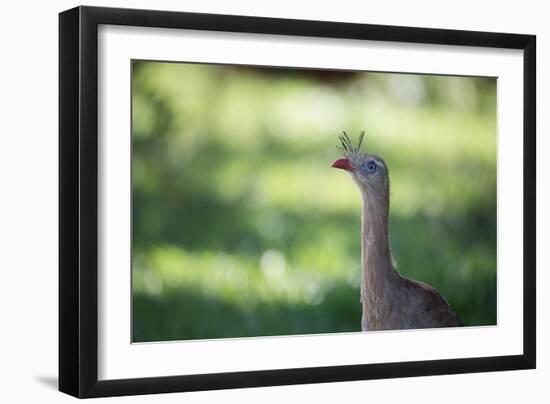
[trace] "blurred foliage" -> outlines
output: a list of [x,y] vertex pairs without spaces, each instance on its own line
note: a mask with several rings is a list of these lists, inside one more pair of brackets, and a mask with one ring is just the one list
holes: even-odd
[[393,255],[402,274],[435,286],[455,308],[467,326],[496,324],[496,79],[482,78],[262,68],[135,61],[133,65],[133,341],[143,341],[360,331],[360,195],[349,176],[329,166],[338,157],[337,136],[343,129],[355,135],[365,129],[367,150],[383,157],[389,166],[391,181],[391,208],[390,233]]

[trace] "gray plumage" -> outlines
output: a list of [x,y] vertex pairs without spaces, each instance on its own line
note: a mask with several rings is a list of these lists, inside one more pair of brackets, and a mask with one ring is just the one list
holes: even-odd
[[446,327],[454,327],[463,325],[456,313],[444,298],[431,286],[402,276],[397,272],[391,255],[388,234],[389,196],[389,175],[387,166],[380,157],[362,152],[360,148],[364,133],[361,133],[358,147],[353,147],[349,138],[345,132],[340,138],[345,158],[334,162],[333,167],[344,169],[349,172],[359,188],[362,200],[361,257],[362,268],[361,301],[363,310],[362,323],[362,330],[389,330]]

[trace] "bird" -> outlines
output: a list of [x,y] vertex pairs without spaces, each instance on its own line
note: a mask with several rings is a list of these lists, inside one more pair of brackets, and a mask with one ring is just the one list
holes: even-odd
[[390,250],[388,223],[389,212],[390,184],[388,167],[381,157],[363,152],[361,148],[364,136],[364,130],[359,136],[358,144],[355,148],[345,131],[339,138],[341,143],[340,149],[344,157],[334,161],[331,167],[348,171],[359,190],[362,201],[361,234],[361,268],[362,272],[360,298],[362,309],[361,327],[363,331],[370,331],[458,327],[464,325],[455,311],[437,290],[430,285],[405,277],[398,272]]

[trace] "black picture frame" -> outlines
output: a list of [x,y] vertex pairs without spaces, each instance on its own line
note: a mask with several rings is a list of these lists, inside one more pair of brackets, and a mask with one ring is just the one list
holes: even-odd
[[[536,132],[536,36],[528,35],[316,21],[127,9],[79,7],[59,13],[59,24],[59,390],[79,398],[282,385],[494,371],[536,368],[536,201]],[[406,362],[189,375],[98,381],[98,375],[98,131],[98,28],[100,24],[201,30],[367,40],[516,49],[523,50],[524,71],[523,84],[524,197],[523,262],[523,355]]]

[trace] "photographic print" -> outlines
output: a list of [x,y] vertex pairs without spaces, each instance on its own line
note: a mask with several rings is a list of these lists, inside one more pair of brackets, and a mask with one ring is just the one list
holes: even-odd
[[148,10],[76,7],[59,15],[59,390],[82,398],[529,369],[536,368],[536,39],[535,35]]
[[134,342],[247,337],[496,325],[496,78],[164,62],[132,60],[132,333]]

